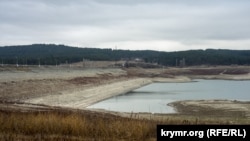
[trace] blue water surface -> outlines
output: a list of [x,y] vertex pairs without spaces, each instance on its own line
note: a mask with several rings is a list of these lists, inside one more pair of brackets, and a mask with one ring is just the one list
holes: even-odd
[[231,100],[250,101],[250,81],[242,81],[220,80],[202,80],[194,80],[194,82],[184,83],[154,83],[140,88],[125,94],[117,96],[107,99],[95,104],[88,107],[89,108],[95,108],[123,112],[139,112],[162,113],[173,113],[175,112],[173,108],[167,104],[175,101],[186,100],[206,100],[210,99]]

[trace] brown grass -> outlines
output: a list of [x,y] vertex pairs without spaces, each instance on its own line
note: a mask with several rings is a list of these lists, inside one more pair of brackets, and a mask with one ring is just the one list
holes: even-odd
[[156,124],[174,124],[176,125],[191,124],[249,124],[250,122],[248,118],[242,117],[217,116],[213,115],[207,116],[199,115],[169,114],[171,115],[153,114],[141,114],[131,113],[129,118],[122,117],[107,113],[84,111],[75,111],[64,109],[50,109],[53,111],[39,112],[19,112],[11,110],[12,111],[0,111],[0,141],[4,140],[14,140],[12,141],[20,140],[31,141],[36,140],[59,141],[72,140],[76,141],[81,140],[133,140],[156,140]]
[[139,120],[112,116],[108,117],[102,117],[94,115],[90,116],[86,116],[83,114],[76,112],[42,112],[30,113],[8,112],[2,112],[0,115],[0,140],[92,140],[96,139],[100,140],[144,140],[152,138],[155,138],[156,123],[145,120]]
[[73,111],[61,109],[62,110],[55,110],[43,112],[22,112],[0,111],[0,141],[11,140],[19,140],[32,141],[36,140],[55,141],[69,141],[88,140],[92,141],[97,140],[107,140],[111,141],[122,140],[130,140],[137,141],[145,140],[147,141],[156,140],[156,128],[157,124],[176,124],[180,125],[187,124],[230,124],[230,117],[228,120],[215,118],[200,118],[188,116],[181,115],[177,115],[163,116],[166,118],[157,119],[156,117],[152,117],[153,119],[140,119],[133,117],[127,118],[121,117],[114,115],[105,113],[101,113],[86,111]]

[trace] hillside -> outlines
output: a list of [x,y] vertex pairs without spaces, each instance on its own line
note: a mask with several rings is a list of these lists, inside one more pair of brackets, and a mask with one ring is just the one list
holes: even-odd
[[229,65],[233,64],[242,65],[250,65],[250,50],[216,50],[212,49],[202,50],[194,50],[174,52],[162,52],[146,50],[142,51],[118,50],[107,49],[89,48],[80,48],[67,46],[63,45],[45,44],[32,44],[34,45],[10,46],[6,46],[0,47],[0,54],[1,64],[17,64],[15,63],[21,64],[36,65],[40,63],[42,65],[53,65],[65,63],[69,63],[78,62],[83,60],[106,61],[117,61],[122,59],[127,60],[138,58],[142,59],[146,62],[152,63],[156,63],[167,66],[176,66],[185,65],[189,66],[196,65]]

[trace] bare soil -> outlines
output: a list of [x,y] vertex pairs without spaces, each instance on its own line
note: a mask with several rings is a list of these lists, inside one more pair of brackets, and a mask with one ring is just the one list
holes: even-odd
[[217,117],[239,117],[250,118],[250,102],[237,101],[223,100],[189,100],[185,101],[179,101],[171,103],[169,105],[174,107],[180,113],[188,115],[192,115],[197,116],[201,115]]

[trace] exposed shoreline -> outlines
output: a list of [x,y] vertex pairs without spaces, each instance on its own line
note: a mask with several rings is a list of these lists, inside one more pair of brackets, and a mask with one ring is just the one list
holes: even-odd
[[178,101],[170,103],[167,105],[174,107],[178,113],[189,115],[197,116],[201,115],[214,116],[223,116],[232,117],[230,116],[237,117],[241,117],[250,118],[250,101],[246,101],[226,100],[185,100],[183,101]]
[[31,98],[27,100],[23,101],[26,103],[38,104],[42,104],[52,106],[57,106],[70,108],[83,109],[93,104],[108,98],[119,95],[124,94],[136,89],[152,83],[155,82],[167,83],[178,82],[189,82],[192,80],[188,78],[181,76],[182,77],[170,78],[132,78],[111,83],[98,86],[96,86],[84,89],[71,92],[65,92],[61,94],[57,95],[49,95],[41,97],[35,98]]
[[[137,131],[146,136],[151,135],[153,141],[155,136],[154,132],[157,124],[172,124],[176,125],[191,124],[219,124],[250,124],[250,118],[241,111],[242,107],[246,108],[250,103],[219,101],[212,101],[206,104],[202,102],[188,102],[175,108],[184,110],[174,114],[140,113],[114,112],[105,110],[95,109],[89,109],[85,107],[101,100],[133,90],[142,86],[156,82],[157,83],[188,82],[193,81],[189,76],[171,73],[167,73],[172,69],[164,69],[152,70],[148,69],[144,70],[140,70],[134,69],[132,73],[138,73],[134,75],[128,75],[127,70],[117,69],[87,69],[81,70],[61,69],[57,68],[54,70],[39,70],[35,72],[6,72],[0,72],[0,78],[4,75],[4,80],[0,79],[0,113],[2,122],[12,126],[5,126],[14,134],[10,134],[4,130],[4,136],[13,136],[17,138],[20,136],[25,139],[34,138],[34,132],[38,140],[45,135],[41,135],[47,127],[53,127],[55,131],[60,131],[57,135],[70,140],[71,136],[64,136],[65,133],[77,132],[72,137],[76,140],[79,136],[80,131],[87,131],[87,135],[96,131],[100,132],[105,131],[102,135],[107,135],[106,128],[112,126],[111,133],[119,136],[118,141],[123,133],[134,133],[137,137]],[[217,106],[224,105],[227,107],[231,104],[234,109],[219,109],[222,107],[214,108],[213,105],[217,102]],[[30,137],[22,132],[29,127],[31,134]],[[49,136],[54,136],[56,132],[48,132]],[[194,106],[198,112],[194,114]],[[97,138],[95,132],[93,138]],[[131,127],[137,130],[130,130]],[[151,127],[149,131],[147,127]],[[249,113],[250,110],[246,109]]]
[[[153,83],[176,83],[191,82],[194,80],[184,76],[177,76],[174,78],[132,78],[108,84],[93,87],[79,91],[75,91],[70,93],[66,93],[59,95],[50,95],[43,97],[31,99],[24,101],[27,103],[38,104],[43,104],[51,106],[57,106],[61,107],[86,110],[87,107],[93,104],[111,97],[126,93],[133,90],[144,86]],[[213,100],[200,100],[176,101],[167,105],[174,107],[177,112],[172,114],[180,114],[196,116],[202,115],[205,116],[205,115],[210,116],[224,116],[231,117],[229,116],[239,117],[243,117],[250,118],[250,102],[246,102],[225,100]],[[131,115],[128,113],[116,112],[108,111],[100,109],[87,109],[87,110],[100,112],[107,113],[114,113],[118,115],[127,117]],[[224,80],[235,80],[239,81],[238,78],[242,78],[242,76],[238,77],[234,76],[234,77]],[[136,113],[140,115],[145,118],[145,113]],[[168,115],[167,113],[160,116]],[[246,75],[245,79],[246,78],[250,75]],[[194,78],[197,79],[204,79],[202,78]],[[249,80],[248,78],[243,80]]]
[[[250,67],[227,67],[223,68],[219,67],[220,71],[218,75],[205,74],[203,75],[197,74],[197,68],[179,68],[157,69],[142,69],[134,68],[129,70],[115,69],[117,68],[107,69],[98,68],[98,69],[50,68],[37,68],[25,71],[4,71],[0,72],[0,87],[3,88],[0,92],[2,94],[0,98],[4,106],[4,101],[9,101],[14,103],[24,103],[19,106],[24,108],[26,103],[28,108],[30,107],[36,107],[40,105],[65,108],[80,109],[86,110],[87,107],[95,103],[114,96],[126,93],[133,90],[155,82],[160,83],[186,82],[190,82],[194,79],[212,79],[237,80],[250,80],[250,73],[240,74],[225,74],[221,71],[230,68],[232,73],[233,68],[234,70],[241,69],[250,71]],[[217,67],[215,68],[198,68],[199,73],[205,73],[203,72],[213,73],[214,69],[218,69]],[[180,114],[186,113],[177,103],[175,107]],[[215,111],[221,111],[217,109],[231,111],[218,106],[216,109],[210,107],[209,109]],[[232,101],[231,106],[236,107],[242,103]],[[192,107],[194,103],[186,102],[186,107]],[[202,105],[204,101],[196,101],[196,106]],[[205,102],[212,106],[214,101]],[[227,101],[220,101],[221,104],[229,102]],[[245,106],[250,105],[248,102]],[[200,109],[205,110],[201,106]],[[239,111],[241,108],[235,109]],[[179,105],[184,103],[180,102]],[[202,114],[207,114],[203,112]]]
[[49,95],[42,97],[35,98],[26,100],[24,102],[28,103],[39,104],[43,104],[53,106],[67,107],[70,108],[83,109],[90,105],[95,103],[113,96],[121,94],[126,93],[132,90],[148,84],[152,82],[148,79],[140,78],[134,78],[136,79],[123,80],[119,82],[113,82],[113,83],[96,86],[69,92],[65,92],[59,95]]

